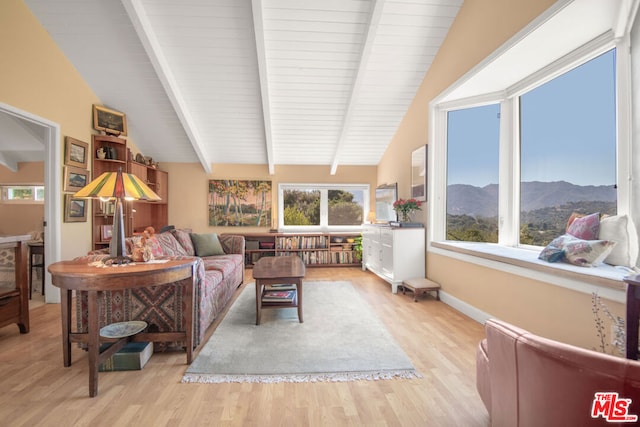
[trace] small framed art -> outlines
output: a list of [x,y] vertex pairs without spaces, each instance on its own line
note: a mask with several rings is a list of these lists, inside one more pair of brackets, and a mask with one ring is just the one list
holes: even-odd
[[65,194],[64,213],[64,222],[87,222],[87,203],[90,201],[87,199],[75,198],[70,194]]
[[101,240],[104,241],[110,241],[112,237],[112,232],[113,226],[111,225],[102,225],[101,228]]
[[93,104],[93,128],[100,131],[103,131],[108,134],[119,136],[127,136],[127,128],[126,117],[124,113],[101,106]]
[[86,169],[88,165],[89,144],[68,136],[65,139],[65,149],[64,164],[70,166]]
[[64,166],[64,192],[75,192],[81,189],[89,183],[89,172],[88,170],[72,166]]

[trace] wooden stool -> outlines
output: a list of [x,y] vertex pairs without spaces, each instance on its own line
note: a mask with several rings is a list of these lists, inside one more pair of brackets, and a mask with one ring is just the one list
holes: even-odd
[[439,293],[440,285],[435,282],[430,280],[426,278],[414,278],[403,281],[402,286],[404,295],[407,288],[414,293],[414,301],[417,302],[417,296],[428,293],[430,291],[435,291],[436,300],[439,300]]

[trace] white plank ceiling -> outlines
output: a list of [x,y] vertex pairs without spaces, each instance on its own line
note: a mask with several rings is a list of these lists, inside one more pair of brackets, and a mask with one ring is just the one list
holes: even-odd
[[464,0],[70,0],[24,0],[33,13],[105,106],[126,113],[130,137],[144,154],[162,162],[200,162],[204,170],[210,173],[217,163],[267,164],[272,174],[276,165],[329,165],[333,174],[340,165],[378,165]]

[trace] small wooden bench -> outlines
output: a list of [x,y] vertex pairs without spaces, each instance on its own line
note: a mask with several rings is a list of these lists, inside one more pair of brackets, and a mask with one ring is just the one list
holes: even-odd
[[407,289],[414,293],[414,301],[417,302],[418,295],[426,294],[431,291],[435,293],[436,300],[439,300],[439,293],[440,285],[433,281],[426,278],[411,278],[403,281],[402,286],[403,293],[404,295]]

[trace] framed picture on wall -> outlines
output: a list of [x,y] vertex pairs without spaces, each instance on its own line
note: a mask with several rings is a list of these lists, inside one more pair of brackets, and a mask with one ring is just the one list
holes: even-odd
[[110,241],[112,237],[112,232],[113,226],[111,225],[102,225],[101,228],[101,240],[104,241]]
[[127,128],[126,117],[124,113],[94,104],[93,107],[93,128],[100,131],[103,131],[108,134],[119,136],[127,136]]
[[87,222],[87,203],[90,201],[87,199],[75,198],[70,194],[66,194],[64,202],[64,222]]
[[65,139],[65,149],[64,164],[70,166],[86,169],[88,165],[89,148],[89,144],[68,136]]
[[413,151],[411,158],[411,197],[417,200],[426,201],[427,192],[427,152],[428,146],[424,145]]
[[89,183],[89,172],[88,170],[72,166],[64,166],[64,192],[75,192],[81,189]]

